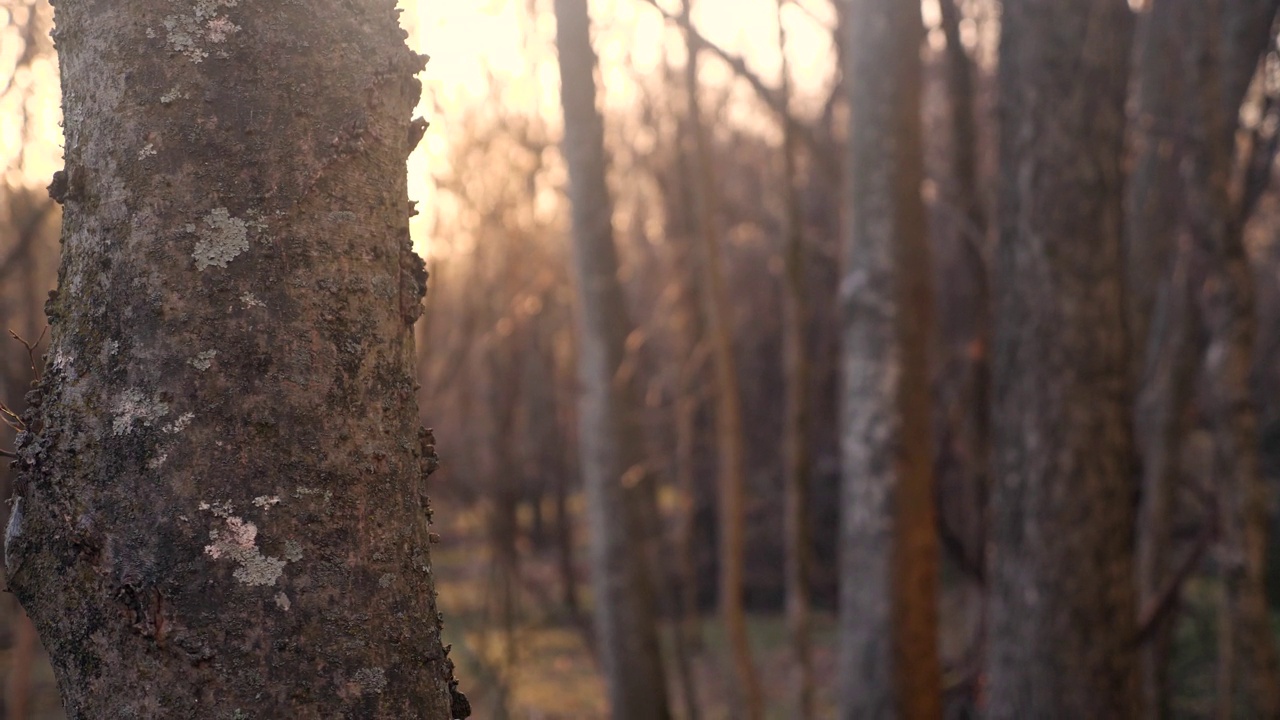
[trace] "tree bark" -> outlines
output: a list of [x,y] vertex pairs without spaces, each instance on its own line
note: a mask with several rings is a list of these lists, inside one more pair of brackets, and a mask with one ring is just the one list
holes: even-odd
[[848,162],[850,223],[840,297],[843,330],[842,459],[839,706],[840,718],[938,718],[941,714],[941,681],[938,654],[938,546],[932,465],[929,353],[932,331],[931,263],[924,222],[920,46],[923,32],[919,3],[894,0],[856,0],[850,9],[846,78],[852,105]]
[[[810,382],[812,371],[808,346],[810,315],[806,270],[808,256],[798,183],[799,142],[790,120],[784,118],[780,123],[783,134],[784,198],[784,220],[783,365],[786,390],[784,429],[785,592],[786,617],[794,665],[795,719],[808,720],[815,714],[815,695],[810,613],[809,571],[811,563],[812,533],[809,518],[811,475],[810,435],[811,422]],[[782,56],[780,92],[785,115],[790,116],[791,91],[790,66],[787,57],[787,37],[782,12],[788,0],[778,0],[777,13],[779,49]]]
[[[1187,254],[1178,252],[1178,234],[1186,228],[1178,167],[1184,154],[1186,126],[1185,93],[1180,66],[1169,58],[1179,56],[1188,34],[1201,31],[1178,21],[1178,0],[1160,0],[1141,17],[1134,56],[1134,111],[1129,123],[1130,150],[1134,158],[1126,189],[1124,252],[1126,268],[1126,297],[1134,376],[1138,383],[1134,429],[1141,487],[1136,552],[1139,609],[1156,601],[1174,566],[1171,554],[1174,501],[1186,414],[1199,364],[1199,352],[1190,325],[1196,321],[1191,295]],[[1160,620],[1141,649],[1142,707],[1148,720],[1162,720],[1170,714],[1169,659],[1172,646],[1172,615]]]
[[1009,0],[1003,5],[1000,71],[1001,228],[995,277],[993,473],[989,611],[986,668],[988,718],[1126,718],[1139,716],[1133,559],[1134,491],[1131,463],[1131,365],[1122,307],[1121,223],[1122,154],[1131,14],[1125,0]]
[[1265,559],[1267,528],[1266,492],[1259,467],[1257,418],[1251,391],[1256,316],[1254,278],[1244,246],[1244,221],[1232,200],[1230,186],[1234,149],[1234,117],[1225,112],[1224,94],[1233,88],[1222,72],[1233,56],[1224,42],[1231,17],[1223,0],[1185,4],[1185,21],[1205,29],[1188,44],[1185,69],[1195,91],[1189,99],[1196,117],[1187,167],[1188,203],[1192,236],[1208,263],[1207,276],[1197,298],[1209,340],[1204,360],[1208,392],[1207,413],[1214,434],[1219,540],[1214,556],[1223,585],[1226,608],[1222,637],[1220,688],[1228,708],[1234,706],[1244,717],[1280,718],[1280,668],[1265,595]]
[[580,409],[580,443],[591,542],[589,553],[598,643],[612,715],[619,720],[666,720],[670,715],[656,624],[656,597],[645,559],[643,499],[645,454],[636,391],[628,374],[621,371],[625,358],[625,341],[631,327],[620,282],[612,222],[613,208],[607,185],[603,119],[596,105],[595,68],[586,0],[555,0],[564,126],[563,152],[569,172],[573,232],[572,253],[578,298]]
[[708,336],[715,379],[717,467],[719,506],[719,596],[721,613],[737,686],[733,690],[736,715],[749,720],[761,720],[765,710],[764,693],[753,661],[744,604],[746,536],[746,489],[745,438],[740,381],[734,349],[734,332],[729,292],[724,275],[719,214],[719,193],[711,151],[711,140],[702,116],[699,94],[698,57],[702,45],[691,24],[692,0],[684,0],[680,19],[688,52],[685,79],[694,156],[693,194],[698,218],[697,242],[700,254],[698,265],[702,284]]
[[18,439],[20,474],[5,552],[11,587],[34,620],[49,651],[69,718],[177,717],[454,718],[467,714],[442,644],[429,556],[425,476],[436,463],[431,433],[420,431],[412,376],[413,334],[427,275],[409,240],[405,161],[414,139],[408,118],[418,99],[423,58],[406,49],[392,1],[283,3],[60,0],[54,36],[61,58],[66,164],[51,191],[65,206],[59,294],[47,306],[53,330],[49,362]]

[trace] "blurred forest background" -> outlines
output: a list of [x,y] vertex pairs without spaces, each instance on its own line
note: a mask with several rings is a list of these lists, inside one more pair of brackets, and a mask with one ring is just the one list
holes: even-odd
[[[652,483],[658,514],[647,519],[643,552],[662,560],[658,589],[662,667],[679,717],[734,718],[742,649],[720,592],[725,558],[740,557],[748,644],[769,718],[835,716],[841,491],[841,268],[847,195],[841,190],[850,103],[841,62],[851,16],[843,0],[699,0],[689,14],[662,0],[598,0],[591,7],[621,286],[632,325],[626,329],[624,369],[637,389],[643,461],[633,482]],[[608,713],[590,608],[588,504],[581,479],[577,326],[553,7],[550,0],[405,3],[411,45],[430,54],[422,111],[433,123],[409,164],[415,244],[432,273],[426,313],[418,326],[423,423],[434,428],[443,467],[432,479],[436,521],[435,574],[458,672],[480,718],[597,718]],[[921,33],[924,184],[936,332],[931,342],[933,477],[941,560],[938,649],[947,717],[968,717],[981,702],[987,569],[993,255],[996,242],[996,90],[1001,13],[999,0],[923,0]],[[1217,717],[1231,702],[1229,615],[1218,547],[1221,437],[1206,402],[1216,387],[1203,357],[1208,336],[1174,301],[1149,323],[1178,330],[1155,345],[1137,404],[1141,481],[1163,457],[1171,469],[1164,518],[1142,514],[1137,545],[1161,557],[1168,572],[1139,573],[1140,629],[1170,676],[1160,682],[1172,717]],[[14,333],[0,345],[0,396],[17,412],[40,357],[44,298],[57,282],[59,211],[44,189],[60,162],[57,60],[49,39],[52,12],[44,0],[0,0],[0,329]],[[1273,23],[1276,3],[1258,2],[1262,39],[1232,113],[1231,187],[1256,294],[1256,333],[1249,386],[1271,527],[1280,472],[1280,205],[1271,178],[1280,132],[1280,62]],[[1191,250],[1181,167],[1194,88],[1180,86],[1179,54],[1200,26],[1131,2],[1139,16],[1131,67],[1126,237],[1167,236],[1181,277],[1211,264]],[[8,594],[0,596],[0,715],[11,720],[60,717],[55,688],[31,626]],[[726,548],[721,528],[725,462],[741,464],[741,545]],[[1170,296],[1161,267],[1130,257],[1135,295]],[[1265,573],[1272,603],[1280,601],[1280,553],[1273,552]],[[11,447],[14,429],[0,424],[0,447]],[[0,497],[10,496],[8,471],[0,467]],[[698,250],[710,233],[720,257]]]

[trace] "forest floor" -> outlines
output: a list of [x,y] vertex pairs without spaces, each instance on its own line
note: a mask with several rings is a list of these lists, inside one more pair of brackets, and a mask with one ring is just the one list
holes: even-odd
[[[441,505],[440,543],[433,547],[433,561],[445,626],[445,642],[450,644],[462,689],[473,703],[475,720],[594,720],[607,718],[603,683],[590,649],[588,621],[567,611],[559,600],[560,582],[553,559],[522,544],[515,581],[509,585],[491,557],[482,512]],[[1215,630],[1219,591],[1207,576],[1196,576],[1184,588],[1172,662],[1174,718],[1211,718],[1213,710]],[[782,615],[757,613],[749,618],[752,647],[768,704],[768,720],[787,720],[795,716],[792,662]],[[690,657],[701,720],[724,720],[732,717],[729,706],[734,680],[724,673],[729,666],[721,624],[709,614],[696,622],[702,645]],[[818,718],[835,717],[832,693],[835,665],[835,617],[830,613],[816,613],[812,632]],[[48,662],[41,653],[31,672],[29,720],[63,720]],[[4,717],[5,685],[14,659],[16,602],[8,595],[0,595],[0,717]],[[970,631],[944,622],[942,643],[943,657],[956,656],[959,642]],[[683,720],[682,684],[673,673],[669,683],[677,716]],[[584,604],[591,600],[582,567],[584,548],[578,538],[579,592]],[[671,625],[664,627],[663,639],[668,660],[672,660]],[[950,608],[944,592],[942,616],[959,617],[963,609]]]
[[[442,542],[433,548],[441,611],[445,618],[445,643],[450,643],[461,686],[475,709],[474,717],[489,720],[591,720],[607,717],[605,692],[598,665],[591,652],[584,619],[568,613],[558,601],[558,581],[551,560],[530,553],[522,555],[512,604],[512,623],[503,622],[504,579],[487,557],[483,539],[451,522],[453,530],[441,530]],[[779,615],[749,615],[749,628],[757,668],[769,706],[767,718],[781,720],[793,717],[794,679],[784,619]],[[728,666],[723,628],[714,616],[698,619],[695,632],[701,639],[701,648],[691,653],[690,662],[702,720],[730,719],[728,678],[723,671]],[[818,717],[835,717],[830,688],[835,666],[834,643],[835,617],[829,613],[817,613],[813,621],[813,645]],[[667,683],[675,706],[682,707],[682,685],[673,672]],[[662,632],[668,668],[672,667],[672,627],[668,622]],[[583,582],[578,591],[588,600],[589,590]]]

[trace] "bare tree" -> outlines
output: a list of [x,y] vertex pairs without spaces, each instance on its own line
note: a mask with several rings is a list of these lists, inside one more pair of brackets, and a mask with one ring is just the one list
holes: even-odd
[[740,377],[734,352],[734,331],[728,287],[726,283],[721,236],[719,190],[712,157],[710,136],[702,116],[697,62],[702,45],[691,26],[692,0],[684,0],[680,20],[688,51],[685,80],[688,102],[689,124],[693,142],[694,172],[693,192],[698,220],[697,246],[699,251],[698,263],[715,384],[716,447],[718,455],[720,607],[737,684],[734,693],[739,715],[750,720],[758,720],[764,716],[764,695],[752,656],[744,606],[746,534],[746,464]]
[[[1248,85],[1222,73],[1236,49],[1227,50],[1234,14],[1222,0],[1185,4],[1183,21],[1205,30],[1194,34],[1185,54],[1185,70],[1194,90],[1187,99],[1193,116],[1187,178],[1191,234],[1207,262],[1207,278],[1196,295],[1209,343],[1205,355],[1207,414],[1215,438],[1214,471],[1218,480],[1217,497],[1219,541],[1214,557],[1225,595],[1225,622],[1219,630],[1218,716],[1233,717],[1236,707],[1244,717],[1280,717],[1280,668],[1266,600],[1264,580],[1267,523],[1266,496],[1259,466],[1257,417],[1250,389],[1256,319],[1254,279],[1243,241],[1244,221],[1231,191],[1235,123],[1223,100],[1234,88]],[[1262,20],[1269,29],[1273,13]]]
[[1122,316],[1121,167],[1132,15],[1125,0],[1071,0],[1067,2],[1008,1],[1003,4],[1000,70],[1000,234],[995,275],[993,475],[986,671],[989,718],[1137,717],[1139,709],[1132,535],[1134,526],[1129,347]]
[[931,263],[924,222],[920,44],[922,23],[918,3],[893,0],[858,0],[851,7],[845,76],[851,104],[848,178],[851,217],[840,296],[843,333],[841,433],[842,459],[839,703],[841,718],[938,718],[941,713],[941,677],[937,650],[938,548],[933,480],[928,351],[932,330]]
[[[49,189],[65,207],[59,293],[48,306],[53,338],[47,368],[23,418],[16,494],[4,550],[10,585],[33,618],[48,648],[70,718],[279,716],[284,717],[456,718],[469,715],[441,641],[430,560],[425,478],[436,462],[431,433],[420,428],[412,376],[413,334],[427,275],[409,242],[405,160],[422,127],[409,125],[424,59],[408,50],[391,0],[258,5],[222,0],[187,3],[128,0],[105,12],[98,3],[66,0],[57,4],[56,29],[64,96],[66,165]],[[297,27],[308,27],[308,45],[298,45]]]
[[618,275],[618,262],[613,229],[613,205],[607,185],[603,119],[596,104],[595,70],[597,61],[590,40],[590,23],[586,0],[555,0],[564,127],[563,154],[568,165],[573,223],[573,262],[578,296],[580,408],[580,444],[591,541],[589,553],[598,643],[613,717],[622,720],[662,720],[670,716],[656,625],[656,596],[645,558],[645,491],[651,491],[633,378],[624,368],[627,338],[632,328]]
[[[795,667],[796,718],[806,720],[814,716],[814,673],[810,631],[809,571],[811,563],[812,533],[809,518],[812,465],[810,452],[811,404],[809,396],[812,371],[808,347],[808,332],[811,316],[806,274],[808,256],[798,183],[799,143],[793,124],[785,119],[780,122],[783,133],[784,276],[783,368],[786,391],[784,427],[784,489],[786,549],[785,585],[787,622]],[[777,0],[778,47],[782,58],[780,92],[784,112],[789,116],[791,99],[791,70],[787,54],[787,36],[783,15],[788,0]]]

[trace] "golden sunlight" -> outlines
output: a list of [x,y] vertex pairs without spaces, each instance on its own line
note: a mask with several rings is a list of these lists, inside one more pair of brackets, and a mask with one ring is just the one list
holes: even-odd
[[[431,128],[409,163],[410,193],[422,213],[411,224],[417,250],[426,256],[443,254],[448,244],[433,242],[429,236],[439,213],[449,211],[436,201],[434,177],[448,169],[449,139],[466,130],[457,124],[490,111],[542,116],[554,130],[559,124],[558,77],[554,47],[555,24],[549,0],[489,0],[471,3],[446,3],[401,0],[411,45],[432,58],[423,76],[424,96],[418,112],[431,120]],[[591,4],[602,83],[602,102],[606,108],[625,109],[636,103],[639,80],[661,70],[664,54],[676,65],[684,63],[684,46],[677,33],[666,25],[660,13],[644,0],[594,0]],[[776,82],[782,62],[777,48],[776,0],[700,0],[695,7],[694,22],[711,42],[745,59],[751,69],[770,82]],[[830,27],[835,23],[827,4],[802,3],[804,10],[790,5],[782,15],[790,39],[788,49],[800,109],[814,105],[835,73]],[[702,69],[705,86],[714,90],[730,85],[729,117],[748,125],[767,122],[750,88],[733,86],[733,72],[718,62],[705,62]],[[663,5],[674,12],[674,2]]]

